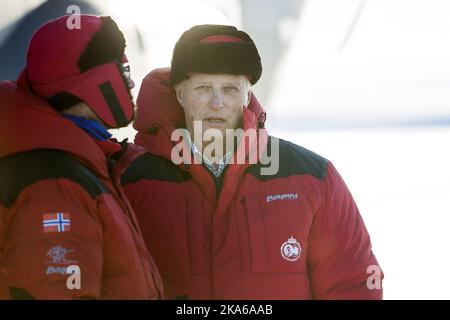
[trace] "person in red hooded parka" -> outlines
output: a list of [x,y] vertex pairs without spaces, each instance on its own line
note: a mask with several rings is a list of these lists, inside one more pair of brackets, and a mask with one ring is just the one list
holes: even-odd
[[123,153],[127,143],[116,143],[106,129],[126,126],[133,118],[133,102],[129,90],[133,86],[126,64],[124,36],[110,17],[79,15],[79,28],[70,28],[69,16],[60,17],[41,26],[34,34],[29,45],[26,65],[17,82],[0,81],[0,299],[158,299],[162,296],[161,280],[153,261],[147,250],[134,213],[113,173],[114,164]]
[[[264,127],[265,113],[250,89],[257,82],[262,72],[260,56],[250,36],[232,26],[200,25],[187,30],[178,41],[173,52],[171,68],[154,70],[143,80],[137,103],[137,110],[135,146],[130,147],[117,168],[123,187],[136,213],[147,245],[161,273],[167,299],[381,299],[383,274],[372,251],[369,236],[352,196],[332,163],[319,155],[287,141],[268,136]],[[217,145],[231,146],[220,152],[205,152],[213,142],[208,139],[196,139],[199,126],[203,137],[219,132]],[[242,128],[245,135],[229,134]],[[246,132],[256,132],[257,139],[252,139]],[[180,150],[183,161],[176,158]],[[238,140],[235,145],[227,143]]]

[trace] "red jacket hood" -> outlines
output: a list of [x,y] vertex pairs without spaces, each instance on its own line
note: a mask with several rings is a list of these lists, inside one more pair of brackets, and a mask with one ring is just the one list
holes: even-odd
[[106,156],[92,138],[70,121],[65,118],[44,101],[30,92],[24,79],[19,79],[19,85],[14,82],[8,81],[0,81],[0,157],[7,156],[36,149],[55,149],[71,153],[102,177],[107,177]]

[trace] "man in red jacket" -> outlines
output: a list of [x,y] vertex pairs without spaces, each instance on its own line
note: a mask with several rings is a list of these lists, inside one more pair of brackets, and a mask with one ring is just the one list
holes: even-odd
[[138,98],[138,115],[134,125],[138,132],[135,138],[136,146],[130,147],[118,168],[125,191],[137,215],[147,245],[161,273],[167,298],[212,299],[382,299],[381,282],[383,275],[372,252],[369,236],[351,194],[331,162],[310,151],[286,141],[268,136],[264,128],[265,114],[250,88],[257,82],[262,72],[260,57],[250,36],[232,26],[198,25],[185,32],[175,46],[170,69],[155,69],[144,79]]
[[126,65],[124,36],[110,17],[80,15],[79,28],[70,27],[69,16],[58,18],[43,25],[35,32],[29,45],[26,66],[17,82],[6,81],[0,82],[0,299],[159,299],[162,293],[160,276],[147,250],[134,213],[119,184],[119,179],[112,174],[114,164],[124,152],[125,145],[112,140],[106,128],[115,128],[127,125],[133,118],[133,104],[130,92],[132,84]]

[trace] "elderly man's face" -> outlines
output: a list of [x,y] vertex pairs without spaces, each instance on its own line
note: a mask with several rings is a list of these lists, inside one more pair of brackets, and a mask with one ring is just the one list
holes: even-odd
[[248,79],[242,75],[234,75],[222,74],[218,75],[194,73],[187,79],[175,86],[178,101],[184,109],[187,128],[192,135],[195,121],[202,121],[203,131],[212,128],[221,130],[225,138],[225,129],[235,129],[239,127],[242,119],[243,107],[248,105],[249,98],[250,86]]

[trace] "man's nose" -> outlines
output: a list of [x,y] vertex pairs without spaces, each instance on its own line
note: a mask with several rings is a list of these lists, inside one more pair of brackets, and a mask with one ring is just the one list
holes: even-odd
[[220,110],[224,106],[223,104],[224,102],[222,93],[220,91],[214,90],[213,93],[211,103],[211,108],[215,110]]

